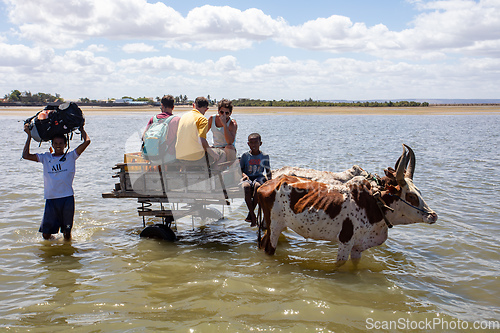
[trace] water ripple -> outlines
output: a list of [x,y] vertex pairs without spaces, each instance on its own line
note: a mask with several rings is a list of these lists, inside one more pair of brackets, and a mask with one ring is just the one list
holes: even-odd
[[[247,150],[245,137],[252,132],[260,132],[264,143],[262,149],[270,154],[273,168],[289,165],[334,171],[344,170],[356,163],[372,173],[383,174],[383,169],[392,166],[402,151],[401,144],[408,143],[418,155],[415,181],[429,204],[439,215],[437,224],[400,226],[391,229],[386,244],[365,251],[358,267],[349,261],[339,269],[334,269],[338,246],[329,242],[306,240],[290,231],[283,232],[275,256],[268,256],[256,246],[256,231],[245,222],[246,210],[242,203],[227,208],[225,219],[204,224],[196,220],[194,230],[189,218],[178,221],[178,242],[141,239],[142,221],[137,215],[135,200],[102,199],[100,194],[113,188],[111,165],[122,160],[126,142],[136,144],[127,128],[140,132],[150,115],[133,113],[119,116],[88,116],[87,127],[93,143],[78,161],[78,171],[75,178],[76,206],[74,237],[71,242],[41,240],[38,229],[44,204],[40,164],[19,160],[25,137],[18,119],[4,118],[0,138],[7,143],[0,148],[5,159],[0,174],[4,186],[0,189],[2,241],[0,245],[0,327],[33,332],[78,330],[83,331],[137,332],[145,330],[196,331],[365,331],[367,318],[378,320],[432,320],[437,317],[447,320],[498,320],[500,313],[498,299],[500,263],[498,253],[499,188],[498,175],[500,160],[495,146],[500,134],[499,116],[301,116],[261,115],[256,123],[254,116],[238,116],[239,130],[236,146],[239,153]],[[322,133],[321,141],[311,140],[311,133]],[[48,146],[33,147],[33,152],[44,152]],[[114,131],[102,127],[117,126]]]

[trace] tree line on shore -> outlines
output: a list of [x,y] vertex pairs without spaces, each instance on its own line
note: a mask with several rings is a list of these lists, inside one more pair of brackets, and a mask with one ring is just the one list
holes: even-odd
[[[382,102],[378,101],[333,102],[312,100],[311,98],[304,100],[268,100],[239,98],[232,100],[234,106],[255,107],[429,107],[429,102],[403,101],[386,101]],[[7,105],[45,105],[51,103],[63,103],[64,99],[58,94],[53,95],[41,92],[34,94],[30,92],[21,92],[18,90],[13,90],[10,94],[6,94],[4,98],[0,103]],[[119,104],[122,106],[128,104],[123,102],[117,103],[117,99],[110,99],[103,101],[92,100],[88,98],[80,98],[77,102],[78,104],[89,105],[111,106]],[[144,97],[134,98],[125,95],[121,100],[126,99],[130,101],[153,105],[159,105],[161,97],[151,98]],[[175,97],[175,103],[178,105],[189,105],[194,102],[186,96],[181,94]],[[213,106],[218,100],[211,99],[209,94],[207,98]]]
[[1,102],[6,103],[31,104],[43,104],[60,102],[64,102],[64,99],[58,94],[53,95],[46,93],[39,92],[35,94],[27,91],[21,92],[18,90],[13,90],[10,94],[6,94]]
[[269,107],[346,107],[425,107],[429,106],[429,102],[401,101],[386,101],[382,102],[378,101],[371,101],[335,102],[316,101],[311,99],[307,100],[284,100],[282,99],[278,101],[274,100],[272,101],[256,99],[258,100],[250,99],[237,99],[239,100],[233,100],[233,106],[246,106]]
[[[58,104],[66,102],[57,92],[55,95],[41,92],[34,94],[29,91],[22,92],[16,89],[11,91],[11,93],[5,95],[3,99],[0,98],[0,104],[9,105],[31,105],[36,106],[50,104]],[[124,96],[120,99],[110,98],[106,100],[100,100],[90,99],[86,97],[79,98],[77,102],[78,104],[89,105],[97,105],[110,106],[118,104],[130,104],[130,102],[141,103],[153,105],[160,105],[161,97],[152,98],[146,97],[141,97],[135,98],[128,96]],[[188,99],[187,95],[182,95],[173,97],[177,105],[191,104],[194,102]],[[208,95],[208,99],[210,100],[210,95]],[[217,101],[213,100],[214,104]]]

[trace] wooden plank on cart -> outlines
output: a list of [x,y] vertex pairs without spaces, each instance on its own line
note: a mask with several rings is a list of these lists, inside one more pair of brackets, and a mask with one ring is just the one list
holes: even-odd
[[173,212],[170,210],[145,210],[143,211],[139,210],[138,213],[139,216],[147,216],[166,217],[171,217],[173,216]]

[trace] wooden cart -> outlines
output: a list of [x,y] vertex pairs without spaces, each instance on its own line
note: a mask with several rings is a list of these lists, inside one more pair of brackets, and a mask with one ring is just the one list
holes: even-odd
[[[243,193],[239,184],[241,177],[241,173],[238,161],[221,167],[217,170],[203,166],[191,166],[181,162],[156,165],[142,158],[140,153],[125,154],[124,163],[117,163],[113,168],[116,172],[113,177],[119,180],[112,192],[102,194],[102,198],[136,198],[139,204],[138,213],[142,218],[144,229],[141,233],[141,237],[151,237],[169,240],[176,240],[176,235],[172,229],[177,230],[176,220],[186,216],[191,216],[194,229],[194,218],[199,217],[203,220],[212,219],[216,220],[224,217],[224,207],[230,205],[235,198],[243,198]],[[161,218],[162,223],[151,225],[146,225],[146,216],[152,216]],[[219,205],[223,208],[219,211],[211,206]]]

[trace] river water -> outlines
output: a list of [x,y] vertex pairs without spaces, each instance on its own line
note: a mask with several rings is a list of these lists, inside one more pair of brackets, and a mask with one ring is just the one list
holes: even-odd
[[[365,251],[357,269],[350,262],[334,271],[337,246],[328,242],[306,240],[290,231],[285,232],[273,257],[257,249],[256,230],[243,221],[247,212],[244,204],[236,199],[225,211],[225,219],[204,224],[196,222],[193,231],[190,218],[178,220],[178,233],[182,238],[175,243],[139,238],[143,222],[136,212],[137,202],[133,199],[103,199],[100,194],[114,189],[112,165],[123,161],[123,154],[138,149],[137,136],[151,115],[144,113],[129,113],[118,116],[88,114],[85,125],[93,142],[78,161],[74,184],[76,201],[75,226],[71,243],[62,240],[44,241],[38,231],[44,204],[41,165],[20,159],[26,135],[22,131],[22,116],[0,116],[1,123],[0,206],[0,330],[15,332],[131,332],[158,331],[203,332],[229,331],[300,332],[353,332],[387,328],[391,331],[431,330],[459,331],[463,328],[486,327],[500,320],[499,187],[500,158],[498,153],[500,118],[499,114],[423,116],[286,115],[239,115],[235,112],[239,127],[236,146],[239,154],[247,150],[246,137],[252,132],[259,132],[263,139],[262,150],[270,155],[273,169],[287,165],[341,172],[356,163],[369,172],[383,175],[383,169],[394,164],[405,143],[415,150],[417,161],[414,180],[426,201],[439,217],[435,225],[418,224],[394,227],[383,245]],[[49,148],[46,143],[39,147],[32,143],[32,152],[44,152]],[[76,148],[80,139],[72,139],[71,146]]]

